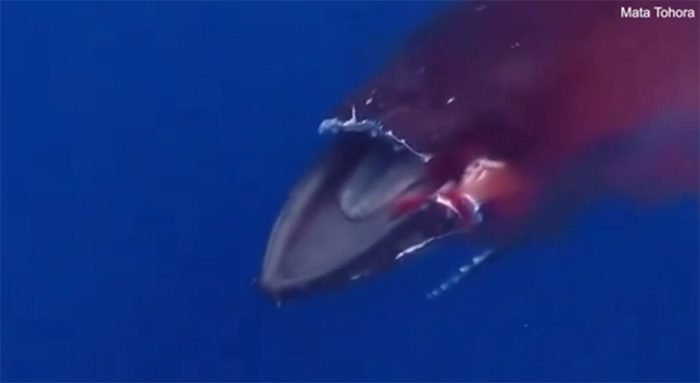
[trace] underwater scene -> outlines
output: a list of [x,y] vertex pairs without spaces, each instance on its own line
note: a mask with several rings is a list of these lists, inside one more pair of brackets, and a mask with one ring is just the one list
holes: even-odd
[[411,381],[699,381],[700,371],[700,4],[680,1],[252,2],[237,1],[33,2],[5,1],[0,4],[1,135],[0,374],[1,381]]

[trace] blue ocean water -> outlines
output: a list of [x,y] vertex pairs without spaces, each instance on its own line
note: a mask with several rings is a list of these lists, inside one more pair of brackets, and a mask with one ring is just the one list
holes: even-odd
[[694,200],[673,201],[645,210],[624,201],[605,201],[583,213],[566,232],[512,252],[484,266],[438,300],[424,297],[474,251],[455,239],[386,274],[340,290],[288,303],[279,309],[250,283],[258,272],[269,231],[291,185],[329,140],[316,134],[318,123],[347,93],[378,69],[412,31],[445,5],[436,3],[338,3],[112,2],[40,3],[2,2],[2,380],[248,380],[461,380],[699,380],[698,203]]

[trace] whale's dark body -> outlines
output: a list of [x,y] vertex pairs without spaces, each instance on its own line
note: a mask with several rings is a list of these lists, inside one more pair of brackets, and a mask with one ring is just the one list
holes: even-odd
[[[616,193],[644,200],[698,193],[699,62],[698,3],[662,3],[664,7],[695,10],[696,18],[632,19],[621,16],[621,7],[653,6],[648,3],[616,2],[541,2],[466,3],[450,9],[416,34],[393,62],[345,101],[332,118],[322,122],[322,129],[340,133],[334,146],[296,187],[273,229],[260,282],[264,289],[277,298],[351,280],[395,263],[402,251],[463,228],[471,240],[497,246],[514,242],[544,217],[550,221],[601,194]],[[465,225],[463,216],[456,215],[433,198],[443,185],[459,181],[466,167],[479,157],[504,163],[507,169],[477,192],[482,221]],[[424,196],[415,207],[396,209],[394,203],[407,197]]]

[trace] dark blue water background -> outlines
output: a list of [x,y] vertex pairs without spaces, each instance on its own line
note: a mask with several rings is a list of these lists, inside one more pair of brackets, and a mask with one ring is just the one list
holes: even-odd
[[623,201],[605,201],[586,211],[562,235],[522,248],[484,267],[440,299],[427,301],[425,295],[475,251],[455,240],[383,276],[339,291],[301,300],[278,309],[249,284],[258,272],[270,227],[293,182],[329,139],[316,134],[316,126],[342,98],[390,57],[407,35],[443,5],[432,3],[169,3],[161,2],[59,3],[2,3],[2,378],[8,380],[396,380],[674,380],[698,379],[698,202],[672,201],[653,209],[641,209]]

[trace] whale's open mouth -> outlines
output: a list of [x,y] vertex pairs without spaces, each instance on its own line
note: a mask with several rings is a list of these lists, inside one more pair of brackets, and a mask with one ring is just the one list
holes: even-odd
[[[422,246],[433,239],[455,231],[460,220],[444,206],[427,201],[409,212],[397,213],[395,202],[413,194],[430,195],[439,187],[430,179],[425,158],[409,150],[397,150],[396,142],[377,138],[377,134],[370,134],[377,127],[368,123],[362,126],[348,124],[345,129],[334,129],[340,132],[334,145],[296,186],[277,220],[270,238],[260,280],[261,287],[274,297],[281,298],[321,286],[353,280],[388,266],[409,252]],[[327,123],[320,129],[331,129],[331,124]]]

